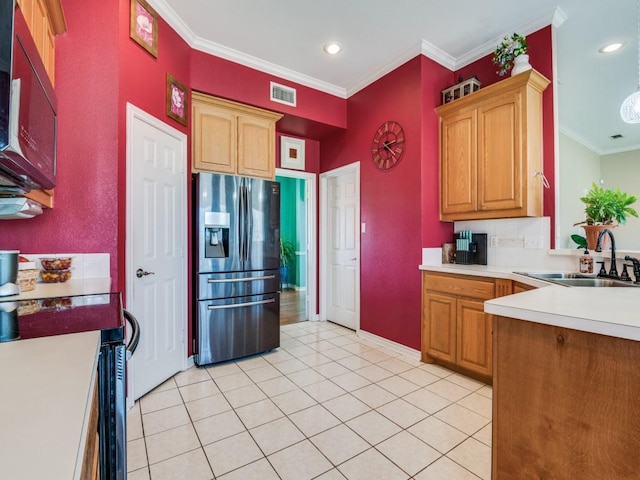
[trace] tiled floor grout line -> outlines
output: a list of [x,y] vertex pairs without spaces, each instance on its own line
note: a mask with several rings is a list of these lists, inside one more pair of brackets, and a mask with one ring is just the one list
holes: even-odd
[[[326,473],[334,470],[370,450],[374,450],[406,474],[406,479],[411,479],[417,476],[435,462],[445,457],[473,475],[464,465],[461,465],[447,455],[471,438],[483,445],[487,446],[484,442],[474,437],[491,423],[491,419],[459,403],[459,402],[476,394],[489,400],[489,397],[479,392],[484,389],[482,385],[474,384],[461,385],[450,379],[448,382],[468,391],[468,393],[454,401],[439,395],[426,387],[456,375],[454,371],[442,375],[420,368],[425,364],[416,364],[415,359],[408,359],[402,355],[359,338],[353,334],[339,334],[328,336],[326,332],[321,337],[317,333],[320,329],[315,327],[316,333],[308,332],[294,332],[302,334],[295,336],[288,334],[294,328],[283,328],[284,346],[279,347],[278,352],[286,352],[289,358],[273,362],[267,358],[271,353],[249,359],[228,362],[224,365],[236,365],[239,370],[214,377],[212,370],[215,366],[206,367],[199,369],[207,373],[206,378],[191,380],[173,381],[173,387],[151,392],[148,396],[165,391],[176,389],[183,407],[186,412],[189,423],[195,432],[198,441],[199,447],[156,461],[156,465],[189,452],[196,450],[201,450],[215,479],[215,470],[210,458],[206,453],[205,447],[247,432],[263,457],[224,472],[223,475],[228,475],[241,469],[266,459],[278,478],[282,478],[270,457],[284,450],[307,441],[327,460],[330,467],[322,476]],[[400,465],[382,451],[379,446],[391,439],[403,433],[408,434],[417,441],[434,448],[409,430],[429,418],[433,418],[458,431],[464,438],[453,445],[445,453],[437,449],[438,457],[419,471],[412,474],[408,472]],[[321,448],[311,439],[340,426],[344,426],[368,445],[366,449],[336,463],[331,460]],[[255,434],[253,430],[283,418],[290,422],[301,435],[301,439],[271,452],[267,455]],[[232,412],[242,425],[244,430],[215,440],[205,445],[199,431],[195,426],[196,422],[225,413]],[[398,431],[373,444],[347,423],[374,412],[393,425]],[[310,435],[304,432],[290,416],[315,407],[321,407],[324,411],[337,420],[339,424],[323,428]],[[488,422],[468,434],[454,426],[435,416],[439,413],[454,405],[463,409],[470,414],[481,417]],[[402,400],[423,413],[425,417],[405,426],[379,412],[378,410],[398,400]],[[281,416],[250,427],[237,410],[266,400],[275,407]],[[195,420],[187,404],[210,397],[220,394],[230,408]],[[325,403],[345,397],[352,398],[366,406],[367,410],[343,420],[326,407]],[[311,398],[314,404],[287,413],[272,399],[298,390]],[[429,394],[437,397],[447,404],[432,411],[426,411],[422,408],[406,400],[405,397],[413,393],[417,393],[422,390],[427,390]],[[135,471],[146,469],[151,478],[151,468],[147,438],[186,426],[180,425],[156,432],[150,435],[145,434],[145,415],[168,409],[178,405],[172,405],[143,413],[140,405],[138,405],[146,458],[146,466]],[[375,386],[394,397],[375,406],[363,401],[353,393],[371,386]],[[228,396],[232,391],[253,386],[266,398],[257,399],[235,407]],[[321,401],[314,395],[305,390],[314,385],[326,381],[343,391]],[[196,396],[188,401],[182,388],[212,381],[217,391],[211,395]],[[294,390],[279,391],[272,396],[265,388],[266,382],[284,377],[295,386]],[[401,395],[387,389],[378,383],[393,379],[399,379],[410,384],[414,388]],[[334,380],[341,375],[354,374],[368,384],[352,389],[342,386]],[[223,390],[224,382],[220,383],[220,379],[242,373],[247,378],[250,384]],[[374,381],[357,373],[360,369],[375,366],[388,372],[390,376]],[[436,377],[432,381],[423,385],[401,376],[403,373],[420,370]],[[274,368],[279,375],[256,381],[248,372],[268,367]],[[290,376],[300,372],[311,372],[315,375],[319,375],[323,379],[301,385],[301,378],[297,382]],[[332,374],[328,376],[317,371],[320,366],[335,364],[347,370],[347,373]],[[286,372],[279,369],[277,365],[294,359],[306,366],[302,369]],[[358,357],[369,364],[365,366],[352,369],[339,362],[352,357]],[[405,363],[407,368],[395,372],[378,365],[388,361],[390,366],[394,360]],[[320,354],[327,358],[326,362],[311,365],[299,359]],[[305,352],[302,346],[312,349],[313,353],[300,354],[296,355],[288,351],[296,348],[300,351]],[[350,351],[344,347],[357,344],[363,345],[367,350],[360,350],[354,347]],[[265,360],[265,365],[253,365],[256,358]],[[345,352],[336,351],[329,357],[323,353],[334,349],[340,349]],[[339,340],[340,345],[330,341],[345,337],[349,340]],[[304,344],[299,338],[304,338],[308,341]],[[334,346],[328,348],[324,342]],[[468,385],[473,385],[474,389],[470,389]],[[377,354],[372,353],[366,354],[377,350]],[[340,358],[332,358],[338,354]],[[333,334],[333,328],[328,331]],[[353,350],[359,350],[356,354]],[[411,361],[407,362],[403,358]]]

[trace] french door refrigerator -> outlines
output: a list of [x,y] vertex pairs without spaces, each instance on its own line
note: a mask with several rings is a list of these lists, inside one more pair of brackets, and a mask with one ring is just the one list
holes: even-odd
[[194,243],[195,247],[194,263],[196,300],[194,311],[195,329],[195,347],[194,358],[197,365],[216,363],[262,352],[278,347],[280,340],[279,314],[280,310],[279,278],[280,218],[280,183],[230,175],[199,173],[194,176],[193,188],[195,221]]

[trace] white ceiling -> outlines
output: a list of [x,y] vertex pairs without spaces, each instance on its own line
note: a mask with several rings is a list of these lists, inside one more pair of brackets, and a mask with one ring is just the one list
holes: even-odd
[[[516,31],[526,35],[554,22],[557,28],[559,122],[561,129],[601,154],[640,147],[640,125],[625,125],[619,118],[619,107],[623,100],[638,87],[636,4],[634,0],[536,0],[532,2],[518,2],[511,0],[393,0],[325,0],[321,2],[309,0],[147,0],[159,13],[192,47],[313,88],[346,98],[418,54],[423,53],[451,70],[457,69],[491,52],[504,35]],[[627,43],[622,50],[606,58],[596,50],[611,40],[621,40]],[[333,58],[325,54],[321,48],[329,41],[339,41],[344,50]],[[613,141],[608,136],[622,132],[624,139]]]

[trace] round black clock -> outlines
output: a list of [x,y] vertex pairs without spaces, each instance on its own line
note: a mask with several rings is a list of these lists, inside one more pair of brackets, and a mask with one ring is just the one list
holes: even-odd
[[372,159],[377,168],[381,170],[389,170],[398,164],[404,152],[405,146],[405,135],[402,127],[397,121],[387,121],[378,128],[374,135],[372,145]]

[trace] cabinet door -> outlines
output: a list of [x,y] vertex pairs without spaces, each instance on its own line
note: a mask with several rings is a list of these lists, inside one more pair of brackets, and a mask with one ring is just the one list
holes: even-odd
[[453,363],[455,362],[456,354],[456,298],[449,296],[424,292],[423,309],[423,352],[434,358]]
[[461,299],[457,299],[457,339],[456,362],[459,366],[482,375],[490,376],[492,367],[491,359],[492,355],[492,338],[491,334],[492,324],[492,316],[484,313],[484,307],[483,302]]
[[521,143],[527,141],[521,137],[521,91],[507,93],[482,103],[478,110],[478,211],[495,211],[511,209],[519,209],[523,208],[522,181],[522,150]]
[[232,174],[236,173],[236,145],[237,141],[236,132],[236,116],[232,111],[222,108],[217,108],[209,105],[198,103],[194,99],[193,106],[193,136],[192,140],[193,146],[193,171],[206,171],[210,172]]
[[238,118],[238,154],[237,173],[240,175],[259,177],[272,180],[275,176],[275,124],[274,120],[250,115],[240,115]]
[[458,114],[451,115],[442,119],[441,124],[441,215],[466,212],[473,212],[477,210],[477,195],[476,191],[477,177],[476,150],[476,111],[472,110]]

